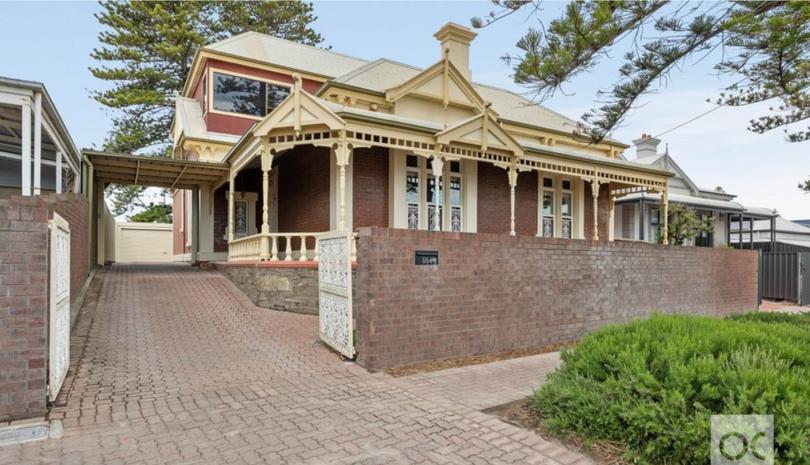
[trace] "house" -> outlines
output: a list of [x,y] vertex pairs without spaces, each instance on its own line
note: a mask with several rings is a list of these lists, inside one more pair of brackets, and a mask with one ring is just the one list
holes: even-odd
[[733,244],[749,242],[753,248],[767,252],[810,252],[810,226],[804,224],[800,221],[791,221],[777,215],[773,221],[761,220],[743,223],[741,229],[739,224],[733,224],[731,231],[732,240]]
[[82,166],[81,154],[74,143],[44,84],[38,82],[15,79],[0,76],[0,199],[19,194],[27,196],[50,192],[79,192]]
[[[725,192],[720,188],[710,189],[698,187],[676,162],[667,150],[663,153],[659,153],[658,148],[661,140],[644,133],[641,138],[633,141],[636,148],[635,162],[641,164],[669,171],[674,173],[668,184],[668,202],[695,209],[698,214],[712,218],[713,229],[696,237],[685,245],[709,247],[718,247],[727,246],[730,242],[731,225],[762,218],[768,224],[774,212],[759,208],[747,208],[734,200],[737,196]],[[663,214],[661,195],[657,193],[640,192],[628,195],[616,200],[614,219],[615,237],[620,239],[658,242],[662,234]]]
[[[436,63],[424,70],[386,59],[369,61],[256,33],[244,33],[197,50],[173,121],[174,159],[190,163],[228,165],[229,174],[211,185],[201,185],[198,191],[180,190],[174,195],[174,254],[176,260],[189,260],[196,249],[198,260],[312,260],[317,258],[317,234],[331,230],[353,230],[365,226],[468,232],[486,232],[612,241],[613,200],[632,193],[666,193],[670,171],[656,165],[625,160],[620,156],[628,146],[610,138],[594,145],[586,136],[577,134],[577,122],[511,92],[473,81],[469,68],[469,47],[476,34],[467,28],[449,22],[434,35],[439,43]],[[194,204],[199,204],[199,230],[195,232]]]

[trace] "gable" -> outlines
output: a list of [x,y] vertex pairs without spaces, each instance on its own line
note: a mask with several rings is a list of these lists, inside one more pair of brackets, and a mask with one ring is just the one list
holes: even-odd
[[304,127],[311,126],[324,125],[333,130],[345,128],[345,122],[316,98],[301,88],[301,78],[296,76],[293,90],[288,97],[261,121],[257,125],[253,131],[255,136],[264,136],[273,130],[282,129],[292,129],[298,134]]
[[446,108],[451,104],[480,109],[484,109],[484,100],[455,66],[446,57],[398,86],[386,90],[386,99],[392,103],[406,96],[412,95],[441,101]]
[[478,115],[461,122],[456,125],[438,133],[436,137],[438,144],[448,144],[452,142],[463,143],[480,147],[485,151],[490,148],[494,148],[509,151],[518,156],[522,155],[523,151],[519,143],[499,125],[491,111],[485,110]]

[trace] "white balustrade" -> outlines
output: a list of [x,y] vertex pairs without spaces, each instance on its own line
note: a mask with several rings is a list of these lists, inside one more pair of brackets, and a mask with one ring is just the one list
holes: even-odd
[[263,237],[266,237],[269,242],[270,257],[266,261],[318,261],[319,257],[318,244],[320,233],[311,233],[292,232],[288,233],[277,233],[257,234],[233,240],[229,244],[229,261],[257,261],[262,260],[260,253],[260,245]]

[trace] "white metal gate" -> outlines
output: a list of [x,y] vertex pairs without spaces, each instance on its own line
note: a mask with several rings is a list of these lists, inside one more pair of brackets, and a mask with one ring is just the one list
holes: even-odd
[[352,247],[353,237],[351,233],[327,233],[320,236],[318,245],[319,253],[319,330],[321,340],[348,358],[353,358],[355,353],[353,327],[352,294]]
[[55,213],[50,221],[50,256],[49,279],[50,283],[49,302],[49,359],[48,382],[48,398],[52,401],[57,397],[69,367],[70,319],[70,232],[68,222]]

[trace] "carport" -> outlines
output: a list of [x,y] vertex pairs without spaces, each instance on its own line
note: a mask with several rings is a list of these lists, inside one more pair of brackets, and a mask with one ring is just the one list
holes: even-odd
[[199,244],[199,207],[200,189],[218,184],[228,177],[229,168],[227,164],[153,157],[85,150],[83,156],[87,166],[85,191],[92,202],[90,210],[91,218],[91,261],[101,265],[105,263],[105,248],[104,239],[107,226],[103,217],[104,189],[111,183],[138,186],[188,190],[192,191],[191,214],[191,263],[198,262]]

